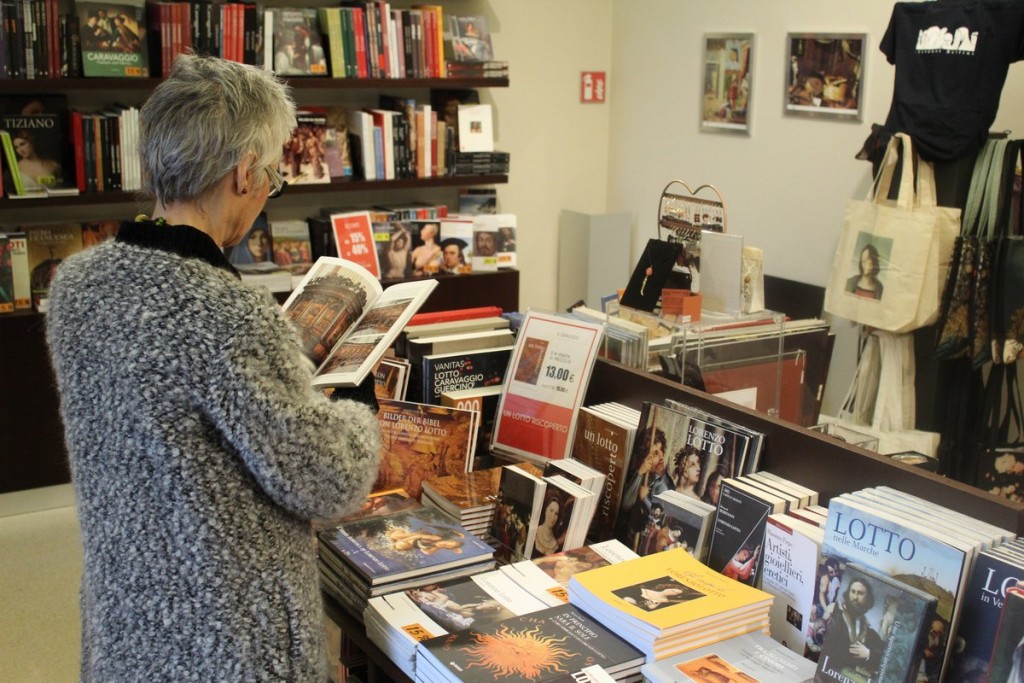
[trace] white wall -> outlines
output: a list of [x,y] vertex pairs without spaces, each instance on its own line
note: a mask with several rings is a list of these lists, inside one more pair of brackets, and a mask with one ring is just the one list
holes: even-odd
[[[488,15],[497,59],[510,61],[511,87],[481,92],[496,105],[497,147],[512,153],[510,183],[498,188],[502,209],[518,214],[520,229],[521,307],[555,308],[557,280],[557,220],[562,208],[588,213],[623,212],[634,215],[632,263],[656,229],[657,203],[662,190],[671,178],[717,185],[728,202],[730,230],[744,235],[748,243],[764,248],[767,273],[822,286],[826,283],[846,201],[865,196],[870,179],[870,164],[855,159],[874,122],[883,123],[890,103],[894,71],[878,48],[894,5],[893,1],[747,0],[447,0],[447,11]],[[786,32],[865,32],[870,50],[865,59],[863,121],[858,123],[783,116]],[[699,132],[703,34],[707,32],[755,32],[754,77],[750,138]],[[853,326],[837,320],[838,341],[825,409],[830,411],[848,383],[854,354]],[[1012,66],[995,127],[1024,134],[1024,66]],[[580,71],[608,72],[608,103],[579,104]]]
[[[510,183],[497,189],[501,208],[518,216],[521,281],[520,304],[522,311],[529,307],[554,310],[557,290],[558,220],[562,208],[587,213],[604,213],[607,203],[610,104],[580,104],[579,100],[580,71],[611,71],[612,45],[611,0],[490,0],[492,36],[496,58],[510,61],[510,88],[489,90],[496,108],[496,148],[511,152]],[[446,11],[457,13],[463,2],[446,3]]]
[[[874,122],[883,123],[890,103],[895,71],[878,48],[895,3],[879,0],[844,2],[813,0],[778,0],[774,2],[678,0],[613,0],[612,101],[608,195],[608,211],[634,213],[634,255],[639,254],[647,239],[656,235],[657,203],[662,189],[672,178],[717,185],[729,206],[729,231],[743,234],[747,243],[764,248],[766,273],[822,286],[826,284],[846,202],[865,195],[870,179],[870,164],[854,159]],[[866,33],[870,49],[865,60],[864,122],[856,123],[783,116],[786,32],[823,32]],[[699,132],[703,34],[707,32],[755,32],[751,137],[708,134]],[[844,320],[834,324],[839,334],[825,410],[832,411],[849,381],[855,351],[853,327]],[[995,129],[1015,129],[1018,136],[1024,133],[1024,67],[1011,67]]]

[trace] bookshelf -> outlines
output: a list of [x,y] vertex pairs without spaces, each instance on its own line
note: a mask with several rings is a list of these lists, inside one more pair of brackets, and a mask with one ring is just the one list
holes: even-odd
[[[45,317],[32,312],[0,316],[0,351],[8,361],[0,366],[0,479],[0,493],[70,482],[54,380],[45,343]],[[293,218],[302,218],[336,202],[339,195],[351,198],[362,193],[392,192],[401,198],[410,198],[410,192],[508,183],[506,174],[448,176],[382,181],[352,180],[327,184],[289,185],[287,195],[303,197],[302,201],[281,211]],[[130,218],[139,204],[137,194],[130,192],[97,192],[77,196],[36,199],[0,198],[0,226],[95,219],[108,206],[113,218]],[[137,105],[162,80],[158,78],[46,78],[4,80],[4,95],[66,94],[69,106],[95,110],[118,99]],[[509,78],[373,79],[313,77],[287,79],[299,104],[318,104],[321,98],[373,96],[382,91],[406,90],[416,94],[436,89],[509,87]],[[438,278],[440,284],[422,311],[494,305],[510,311],[518,310],[519,271],[500,271]]]

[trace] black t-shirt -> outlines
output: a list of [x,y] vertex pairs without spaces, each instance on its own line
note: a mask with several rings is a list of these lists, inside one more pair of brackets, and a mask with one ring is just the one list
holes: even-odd
[[976,153],[983,145],[997,112],[1001,93],[1010,63],[1024,59],[1024,0],[942,0],[925,2],[897,2],[890,23],[881,43],[881,50],[896,67],[893,100],[886,124],[888,132],[904,132],[910,135],[922,157],[931,161],[952,161]]

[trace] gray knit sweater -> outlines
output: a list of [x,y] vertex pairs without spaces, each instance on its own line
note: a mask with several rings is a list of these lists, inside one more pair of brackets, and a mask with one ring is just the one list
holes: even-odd
[[47,338],[57,379],[84,546],[82,680],[86,682],[155,681],[181,682],[324,681],[323,626],[310,519],[347,512],[368,493],[377,471],[381,439],[375,418],[367,407],[350,401],[332,403],[310,388],[311,368],[269,295],[243,285],[210,237],[190,227],[125,224],[117,240],[89,249],[62,264],[52,286]]

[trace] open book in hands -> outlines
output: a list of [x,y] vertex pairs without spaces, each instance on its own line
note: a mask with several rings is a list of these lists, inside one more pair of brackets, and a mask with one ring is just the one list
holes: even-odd
[[296,327],[304,352],[317,365],[313,385],[318,388],[359,385],[370,372],[410,319],[426,300],[438,283],[432,279],[412,281],[395,284],[384,290],[377,279],[363,267],[343,259],[325,256],[318,259],[283,306],[284,316]]

